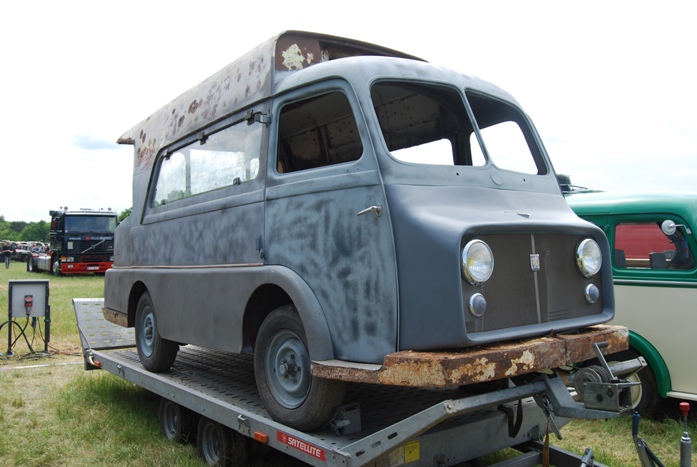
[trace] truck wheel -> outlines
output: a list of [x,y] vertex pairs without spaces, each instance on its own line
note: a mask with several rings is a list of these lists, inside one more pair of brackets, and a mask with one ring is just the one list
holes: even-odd
[[33,260],[33,257],[29,256],[26,261],[27,271],[28,272],[35,272]]
[[181,443],[185,443],[193,439],[196,430],[194,413],[184,407],[163,397],[160,402],[159,411],[159,418],[163,434],[169,441]]
[[61,274],[61,267],[59,259],[52,262],[52,271],[53,275],[58,276],[62,275]]
[[232,458],[233,450],[231,433],[229,429],[218,423],[205,417],[201,417],[198,427],[197,436],[197,446],[200,456],[208,465],[217,466],[227,466],[232,465]]
[[329,421],[335,409],[343,402],[346,383],[313,377],[310,372],[311,361],[307,349],[305,330],[294,306],[284,306],[275,310],[265,319],[260,328],[255,347],[254,362],[255,375],[258,391],[266,409],[275,420],[300,430],[312,430],[320,427]]
[[175,342],[170,341],[161,337],[156,323],[156,319],[153,304],[149,293],[145,292],[140,298],[137,306],[136,313],[135,333],[137,350],[139,357],[141,363],[146,370],[153,372],[162,372],[168,370],[173,364],[179,349],[179,345]]

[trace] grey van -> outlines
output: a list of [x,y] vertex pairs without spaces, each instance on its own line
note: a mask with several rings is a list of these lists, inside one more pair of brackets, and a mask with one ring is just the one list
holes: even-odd
[[[110,321],[135,328],[139,357],[146,370],[166,371],[174,364],[179,345],[192,344],[235,353],[253,353],[257,385],[266,408],[275,419],[300,429],[313,429],[325,422],[344,397],[345,381],[438,387],[504,378],[568,363],[568,355],[541,347],[537,356],[506,367],[488,368],[486,358],[467,370],[453,367],[443,382],[443,363],[462,355],[463,349],[501,342],[568,333],[611,320],[614,310],[608,243],[602,231],[574,215],[561,194],[552,165],[532,122],[508,93],[487,82],[390,49],[353,40],[289,30],[269,40],[177,98],[123,135],[118,141],[135,147],[132,215],[117,227],[114,268],[106,273],[104,314]],[[395,354],[410,359],[395,373]],[[607,340],[590,332],[590,340]]]

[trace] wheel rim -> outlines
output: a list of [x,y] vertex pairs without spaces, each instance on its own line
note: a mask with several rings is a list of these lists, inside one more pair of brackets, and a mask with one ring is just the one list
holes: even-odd
[[265,359],[267,376],[270,390],[276,401],[285,407],[291,409],[300,406],[306,399],[309,391],[311,378],[309,364],[309,357],[303,341],[292,330],[281,330],[274,335],[269,344]]
[[168,403],[165,407],[163,411],[163,417],[162,424],[165,435],[169,440],[175,440],[177,437],[177,431],[180,423],[178,414],[176,408],[173,403]]
[[60,273],[60,264],[58,261],[54,261],[53,264],[53,272],[56,276],[57,275]]
[[201,453],[206,462],[213,464],[217,464],[220,459],[221,442],[218,431],[213,425],[209,423],[205,427],[202,433],[201,448]]
[[632,408],[636,408],[639,404],[643,396],[643,391],[640,377],[635,373],[626,378],[628,382],[636,382],[641,384],[635,385],[630,387],[631,403]]
[[154,338],[156,332],[155,327],[154,315],[151,309],[147,308],[144,313],[143,321],[141,327],[141,332],[139,337],[139,341],[141,350],[146,356],[152,355]]
[[[632,374],[625,378],[627,382],[634,383],[640,383],[635,385],[629,387],[631,405],[632,409],[636,409],[641,401],[643,396],[643,392],[640,375],[636,372]],[[610,365],[618,362],[613,361],[607,363]]]

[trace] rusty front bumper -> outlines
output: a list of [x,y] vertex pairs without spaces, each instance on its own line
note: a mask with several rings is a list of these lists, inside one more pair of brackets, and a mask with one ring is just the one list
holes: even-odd
[[582,330],[575,334],[549,336],[526,340],[484,346],[456,352],[425,352],[403,351],[390,354],[385,357],[383,365],[355,365],[349,362],[335,361],[313,362],[311,371],[314,376],[330,379],[351,382],[420,387],[442,388],[467,385],[518,376],[534,372],[553,369],[596,358],[592,343],[607,342],[607,346],[602,349],[603,354],[610,354],[628,349],[628,328],[620,326],[597,325]]

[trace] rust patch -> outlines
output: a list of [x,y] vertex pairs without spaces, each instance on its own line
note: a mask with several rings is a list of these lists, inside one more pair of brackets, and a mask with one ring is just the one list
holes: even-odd
[[603,353],[613,353],[628,348],[628,331],[626,327],[598,325],[585,329],[574,335],[558,335],[487,346],[455,352],[422,352],[402,351],[387,355],[380,369],[368,369],[364,367],[350,367],[328,362],[312,362],[312,374],[317,377],[354,382],[402,386],[442,388],[472,384],[523,375],[528,373],[552,369],[595,358],[592,343],[608,342],[608,346],[603,349]]

